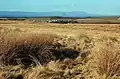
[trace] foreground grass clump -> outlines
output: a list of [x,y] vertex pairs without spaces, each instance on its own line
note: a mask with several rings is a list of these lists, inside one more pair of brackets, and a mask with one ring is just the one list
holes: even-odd
[[[7,65],[17,65],[22,64],[26,66],[29,65],[27,66],[34,65],[32,66],[36,65],[38,66],[47,64],[48,62],[52,60],[56,60],[60,59],[61,60],[67,58],[73,58],[73,59],[77,57],[79,53],[80,52],[74,51],[76,50],[70,49],[62,48],[62,45],[56,41],[55,40],[55,35],[49,34],[27,34],[27,36],[15,37],[12,38],[12,40],[4,36],[3,35],[4,39],[5,37],[4,42],[3,39],[0,40],[3,41],[3,42],[0,43],[4,45],[1,45],[1,48],[5,49],[3,50],[1,50],[1,58],[2,64]],[[5,46],[9,46],[10,47],[5,47]],[[6,50],[8,51],[5,51]]]
[[118,41],[118,43],[109,41],[105,41],[107,42],[103,42],[105,43],[100,45],[99,43],[99,47],[97,51],[97,49],[94,50],[98,52],[95,52],[93,56],[94,56],[94,62],[96,63],[92,64],[96,67],[95,70],[99,75],[99,78],[112,79],[119,79],[120,77],[120,46]]
[[[16,65],[23,64],[28,65],[33,64],[38,65],[43,64],[42,62],[45,62],[47,63],[47,61],[44,61],[48,59],[48,61],[51,57],[52,60],[52,54],[50,50],[51,49],[52,49],[54,45],[53,46],[54,39],[52,35],[43,34],[39,35],[29,35],[25,37],[26,36],[23,36],[16,40],[12,41],[14,43],[8,43],[9,46],[9,44],[12,46],[7,49],[6,47],[6,50],[9,50],[7,52],[3,53],[3,57],[2,55],[3,60],[3,64],[10,65]],[[45,54],[44,55],[46,54],[46,57],[47,59],[43,58],[43,60],[42,59],[40,60],[38,58],[42,58],[43,57],[38,57],[42,55],[41,54]],[[41,53],[40,54],[40,55],[36,52],[43,52]],[[41,62],[42,63],[38,62],[41,61]],[[10,41],[9,38],[8,40]],[[47,56],[48,54],[48,58]]]
[[25,70],[24,77],[26,79],[73,79],[80,78],[84,78],[86,77],[82,74],[84,73],[82,70],[82,62],[81,64],[75,60],[67,59],[63,60],[65,61],[52,61],[48,63],[46,67],[37,67],[30,69],[29,68],[26,72]]

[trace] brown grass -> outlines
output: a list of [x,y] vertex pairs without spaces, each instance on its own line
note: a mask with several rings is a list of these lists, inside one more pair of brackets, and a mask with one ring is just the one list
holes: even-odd
[[[48,24],[40,23],[18,22],[12,22],[12,23],[5,21],[4,23],[0,22],[0,56],[0,60],[3,60],[3,62],[0,61],[0,65],[4,64],[0,68],[0,69],[3,73],[3,76],[7,79],[11,79],[9,78],[15,79],[17,78],[22,79],[22,77],[25,79],[120,79],[120,47],[120,31],[119,24],[109,25],[111,24],[97,24],[99,25],[93,24]],[[41,63],[45,64],[46,65],[41,65]],[[33,66],[34,64],[35,62],[35,66]]]
[[109,39],[109,42],[108,40],[105,42],[103,42],[97,45],[100,47],[98,48],[95,47],[94,51],[96,51],[93,56],[94,56],[94,61],[96,62],[92,65],[96,66],[95,71],[97,71],[97,72],[100,76],[100,77],[104,76],[105,79],[107,79],[105,78],[109,79],[113,78],[114,79],[114,77],[118,76],[119,78],[120,74],[120,48],[119,43],[113,42],[115,40]]
[[5,79],[3,75],[3,72],[0,72],[0,79]]
[[2,50],[1,51],[1,64],[6,65],[17,65],[22,64],[27,66],[34,65],[32,66],[36,65],[38,66],[47,64],[48,62],[52,60],[56,60],[60,59],[61,60],[67,58],[65,57],[72,58],[76,58],[79,53],[79,52],[76,51],[72,49],[63,48],[61,47],[63,46],[54,39],[58,36],[55,35],[42,33],[43,34],[36,34],[38,33],[32,34],[27,34],[21,33],[19,37],[14,37],[16,36],[9,37],[11,36],[10,31],[8,35],[6,31],[5,34],[3,32],[0,42],[1,40],[1,46],[0,46]]
[[107,47],[103,49],[102,48],[98,55],[96,55],[97,59],[95,60],[98,62],[96,62],[98,70],[98,72],[102,75],[106,74],[104,75],[109,76],[117,75],[120,76],[120,51],[119,53],[120,50],[112,46],[109,46]]

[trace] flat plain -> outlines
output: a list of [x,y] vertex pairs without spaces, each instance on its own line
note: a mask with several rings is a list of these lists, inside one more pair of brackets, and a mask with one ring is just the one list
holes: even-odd
[[[0,67],[1,73],[1,78],[6,79],[57,79],[120,79],[120,24],[67,24],[47,23],[43,23],[27,21],[12,21],[6,20],[8,21],[0,21],[0,35],[1,33],[0,39],[1,43],[0,48],[1,46],[0,54],[2,58],[2,54],[6,53],[4,58],[11,59],[9,58],[15,54],[11,54],[11,53],[7,55],[8,51],[9,51],[14,48],[18,51],[15,47],[14,45],[18,43],[15,42],[20,41],[22,41],[19,44],[26,44],[25,42],[26,40],[30,42],[36,42],[33,44],[41,44],[41,40],[44,41],[48,42],[52,39],[61,45],[60,49],[58,50],[62,50],[66,48],[69,49],[74,50],[81,53],[74,59],[71,59],[71,57],[67,58],[67,57],[63,60],[59,59],[48,62],[45,66],[37,64],[36,66],[24,67],[24,64],[11,64],[11,60],[7,61],[7,65],[3,63],[1,65],[1,69]],[[24,49],[20,48],[20,50],[25,51]],[[31,43],[30,44],[28,43],[31,47],[32,49]],[[16,56],[18,57],[22,59],[22,57]],[[1,60],[0,60],[0,62],[5,62]],[[33,62],[39,62],[37,60]],[[12,43],[10,42],[8,41],[12,41]],[[24,38],[24,42],[22,40],[23,40]],[[14,52],[15,51],[11,52],[14,53]],[[55,39],[52,38],[54,37]],[[16,53],[15,56],[17,55]]]

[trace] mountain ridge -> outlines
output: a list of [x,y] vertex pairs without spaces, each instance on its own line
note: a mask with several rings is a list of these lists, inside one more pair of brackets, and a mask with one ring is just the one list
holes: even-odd
[[94,16],[93,14],[89,14],[86,12],[82,11],[78,11],[64,12],[60,11],[48,12],[30,12],[16,11],[0,11],[0,17],[48,17],[53,16],[66,17],[87,17]]

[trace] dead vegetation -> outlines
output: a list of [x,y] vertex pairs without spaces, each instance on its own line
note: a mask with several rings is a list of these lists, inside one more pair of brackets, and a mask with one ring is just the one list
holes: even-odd
[[[115,77],[119,77],[120,75],[120,48],[119,43],[115,44],[117,43],[115,42],[108,41],[106,42],[105,43],[100,45],[98,50],[97,50],[98,51],[94,53],[94,59],[95,57],[94,61],[95,61],[94,65],[96,68],[97,73],[100,75],[101,78],[102,76],[106,79],[107,78],[108,79],[112,79],[110,78],[115,79],[116,79]],[[112,41],[114,41],[113,39]],[[95,50],[97,49],[93,49]],[[117,78],[118,79],[120,78]]]
[[[87,32],[83,33],[79,32],[76,33],[72,31],[76,30],[77,31],[76,27],[81,28],[75,25],[72,30],[66,25],[64,25],[65,29],[62,27],[57,27],[59,25],[55,25],[56,27],[54,27],[54,31],[59,31],[57,32],[51,32],[53,33],[48,32],[48,33],[44,32],[44,31],[40,33],[38,32],[32,32],[37,28],[33,28],[31,25],[33,31],[20,31],[19,27],[16,28],[16,30],[12,30],[10,26],[10,28],[2,27],[0,29],[0,71],[0,79],[120,79],[120,38],[116,35],[120,35],[117,33],[119,29],[117,29],[117,32],[112,33],[112,31],[106,31],[108,32],[101,31],[102,29],[99,31],[91,31],[93,29],[90,29],[92,27],[84,27],[85,28],[89,28],[90,32],[88,32],[84,29]],[[59,33],[61,29],[65,31],[64,32],[66,34]],[[53,27],[52,24],[48,31],[52,31]],[[111,36],[107,34],[112,34],[116,36],[112,36]],[[69,35],[73,33],[77,34],[75,35]],[[42,27],[39,29],[43,28],[47,29],[45,27]],[[116,27],[111,27],[111,29],[112,29]],[[47,28],[50,26],[46,26]],[[101,35],[104,34],[104,36]],[[80,26],[83,27],[82,25]]]
[[[51,61],[52,60],[58,60],[58,59],[62,60],[66,58],[72,58],[72,59],[76,58],[79,54],[79,52],[78,52],[73,49],[63,48],[61,44],[56,41],[55,40],[56,35],[55,37],[55,35],[47,34],[27,34],[28,35],[27,36],[15,37],[12,38],[12,40],[8,37],[10,36],[5,36],[8,34],[4,35],[1,39],[1,46],[0,46],[2,50],[1,51],[1,57],[0,55],[1,59],[1,64],[6,65],[17,65],[22,64],[28,66],[32,65],[34,66],[38,65],[36,66],[44,65]],[[22,35],[27,35],[25,34]],[[8,47],[5,47],[6,46]]]

